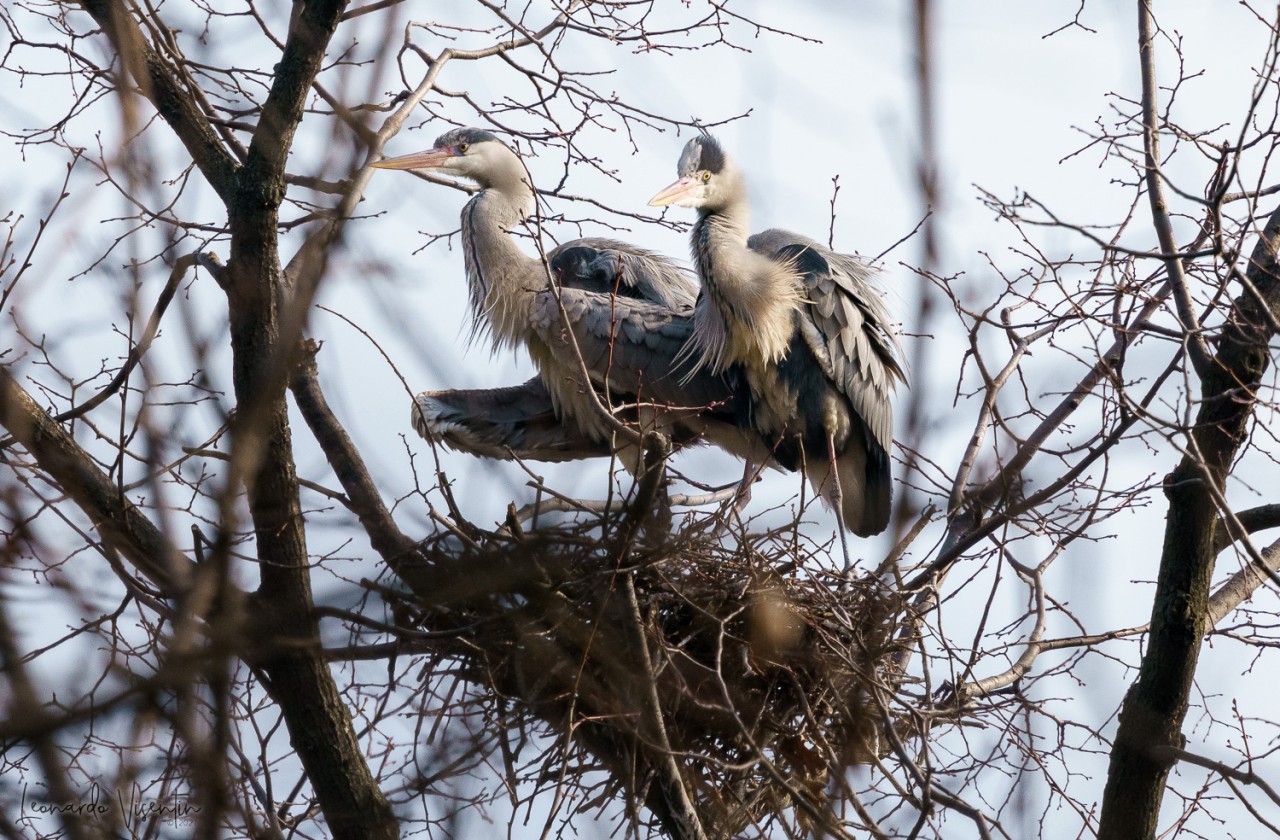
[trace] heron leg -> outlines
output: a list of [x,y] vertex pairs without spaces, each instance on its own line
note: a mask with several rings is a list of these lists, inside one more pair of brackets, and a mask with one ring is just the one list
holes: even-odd
[[711,535],[718,539],[724,535],[730,524],[730,517],[737,517],[740,522],[744,510],[751,497],[751,487],[755,479],[756,464],[749,456],[745,464],[743,476],[734,491],[732,510],[726,510],[724,517],[720,518]]
[[756,463],[749,457],[745,459],[744,472],[734,497],[734,508],[739,514],[743,511],[751,498],[753,485],[756,477]]
[[834,445],[834,436],[827,434],[827,451],[829,462],[829,476],[832,483],[832,489],[830,501],[836,516],[839,536],[844,562],[843,573],[847,575],[852,567],[851,557],[849,551],[843,511],[843,492],[840,482],[839,471],[836,464],[836,455]]

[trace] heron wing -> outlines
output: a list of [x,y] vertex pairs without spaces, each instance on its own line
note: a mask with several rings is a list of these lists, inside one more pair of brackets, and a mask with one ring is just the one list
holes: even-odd
[[808,238],[782,230],[769,230],[749,238],[748,246],[777,260],[793,260],[804,285],[807,302],[801,312],[799,331],[828,376],[845,395],[879,444],[888,452],[892,444],[892,414],[891,395],[899,382],[905,383],[905,376],[898,358],[901,352],[887,308],[878,290],[870,282],[874,270],[856,258],[837,253]]
[[558,362],[574,372],[578,363],[566,324],[572,328],[572,334],[595,385],[607,387],[612,393],[640,401],[675,407],[726,407],[733,394],[723,378],[702,370],[686,381],[678,357],[693,331],[692,316],[644,300],[565,287],[559,293],[568,321],[561,316],[554,291],[540,293],[534,307],[533,325],[536,333],[548,345]]
[[[620,269],[616,277],[609,277],[609,283],[592,282],[586,277],[577,278],[579,282],[566,282],[567,285],[607,294],[620,291],[624,294],[654,303],[676,311],[691,311],[697,296],[698,286],[690,271],[659,254],[612,239],[599,237],[585,237],[562,244],[547,255],[550,261],[556,254],[571,248],[585,248],[594,250],[602,257],[607,255],[616,259]],[[615,289],[614,282],[623,288]]]
[[414,429],[425,439],[439,441],[454,449],[478,456],[504,460],[519,459],[558,462],[611,455],[608,441],[593,440],[573,425],[563,423],[555,413],[551,396],[539,378],[535,377],[520,385],[493,389],[457,389],[421,392],[414,399],[411,416]]

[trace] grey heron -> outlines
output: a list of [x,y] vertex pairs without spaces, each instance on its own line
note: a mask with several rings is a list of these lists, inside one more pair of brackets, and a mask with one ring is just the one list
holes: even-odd
[[[471,180],[481,188],[461,210],[461,238],[472,312],[478,334],[489,333],[495,350],[523,345],[529,351],[556,415],[589,442],[609,441],[611,428],[594,410],[588,389],[594,387],[615,403],[637,405],[633,416],[638,425],[659,427],[676,441],[701,437],[744,457],[761,452],[760,440],[736,425],[735,395],[717,370],[682,378],[674,373],[677,356],[693,331],[692,311],[697,286],[686,271],[654,253],[606,238],[584,238],[565,243],[545,255],[559,283],[552,289],[543,260],[525,254],[510,234],[535,211],[535,194],[521,158],[491,132],[464,127],[443,133],[429,150],[377,162],[375,168],[437,171]],[[640,454],[634,447],[622,453],[624,466],[636,471]],[[412,417],[420,432],[431,424],[415,400]],[[590,383],[580,381],[579,352],[588,372]]]
[[897,337],[881,295],[871,284],[872,268],[856,258],[833,251],[804,236],[774,229],[748,237],[750,208],[744,176],[714,138],[704,135],[690,139],[679,158],[677,181],[653,196],[652,206],[674,205],[698,209],[690,246],[703,289],[696,306],[692,354],[699,365],[718,373],[738,364],[750,390],[749,424],[764,436],[779,464],[789,469],[803,469],[815,491],[832,506],[841,524],[840,537],[848,561],[844,529],[866,537],[887,528],[891,499],[892,392],[905,380]]

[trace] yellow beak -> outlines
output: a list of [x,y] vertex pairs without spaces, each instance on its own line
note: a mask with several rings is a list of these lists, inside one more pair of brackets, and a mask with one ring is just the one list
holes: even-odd
[[398,157],[381,160],[370,165],[374,168],[397,170],[434,169],[441,167],[447,160],[454,156],[452,148],[448,147],[439,147]]
[[697,180],[691,177],[683,177],[659,192],[648,202],[649,206],[666,206],[674,203],[687,196],[698,184]]

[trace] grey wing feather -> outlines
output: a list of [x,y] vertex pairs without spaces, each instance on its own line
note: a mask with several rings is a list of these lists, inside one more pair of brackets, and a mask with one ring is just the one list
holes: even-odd
[[520,459],[556,462],[611,455],[608,442],[592,440],[571,424],[562,423],[555,413],[551,396],[536,376],[521,385],[502,388],[429,391],[416,395],[410,417],[415,429],[424,439],[438,441],[456,450],[479,456],[503,460]]
[[[678,358],[693,330],[692,316],[642,300],[567,288],[559,292],[582,357],[596,384],[605,386],[615,393],[634,396],[643,401],[681,407],[724,407],[733,395],[723,379],[704,370],[685,380]],[[544,292],[534,306],[534,328],[563,365],[575,370],[578,365],[553,292]]]
[[750,237],[749,248],[775,258],[793,258],[802,277],[807,301],[800,331],[828,375],[846,395],[879,444],[887,451],[892,447],[892,417],[891,394],[906,378],[900,360],[902,351],[890,315],[880,293],[871,282],[874,271],[859,259],[835,252],[809,238],[775,228]]
[[615,240],[601,237],[585,237],[561,245],[548,254],[549,261],[554,261],[557,255],[574,248],[591,249],[615,260],[618,265],[616,278],[610,276],[608,285],[580,287],[603,293],[613,292],[612,281],[617,280],[631,291],[634,296],[677,311],[692,310],[699,289],[691,273],[662,255]]

